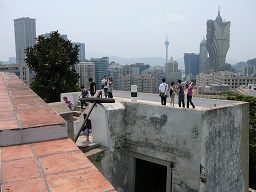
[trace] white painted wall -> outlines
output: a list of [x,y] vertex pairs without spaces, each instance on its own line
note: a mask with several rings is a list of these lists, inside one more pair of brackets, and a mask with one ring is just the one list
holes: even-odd
[[71,92],[67,93],[61,93],[60,98],[60,102],[66,103],[65,102],[63,99],[64,95],[65,96],[71,101],[73,105],[72,110],[74,110],[74,108],[78,105],[78,101],[80,94],[80,92]]

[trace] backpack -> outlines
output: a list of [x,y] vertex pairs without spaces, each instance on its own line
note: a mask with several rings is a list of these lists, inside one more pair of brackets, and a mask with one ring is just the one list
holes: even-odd
[[[91,120],[89,119],[87,119],[86,123],[82,130],[83,131],[85,131],[87,129],[91,129],[92,128],[91,124]],[[86,118],[87,114],[82,115],[84,116],[84,120]]]

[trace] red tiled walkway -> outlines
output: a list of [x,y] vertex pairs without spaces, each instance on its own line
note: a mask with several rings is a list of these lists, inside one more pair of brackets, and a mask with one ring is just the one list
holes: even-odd
[[67,129],[65,120],[61,117],[19,79],[15,74],[9,73],[4,73],[0,72],[0,95],[1,99],[0,118],[0,191],[7,192],[74,192],[80,191],[93,192],[101,192],[116,191],[113,187],[96,168],[84,155],[78,148],[72,140],[67,138]]
[[11,192],[9,191],[17,192],[22,191],[26,192],[47,191],[61,192],[84,191],[88,192],[115,191],[111,185],[96,168],[83,154],[77,147],[73,141],[69,139],[63,139],[52,141],[44,142],[13,146],[5,147],[0,148],[1,156],[1,160],[2,184],[3,192]]
[[67,129],[65,120],[61,117],[52,109],[36,94],[26,85],[13,73],[6,73],[0,72],[0,96],[1,100],[0,117],[0,146],[5,146],[19,144],[57,139],[67,138]]

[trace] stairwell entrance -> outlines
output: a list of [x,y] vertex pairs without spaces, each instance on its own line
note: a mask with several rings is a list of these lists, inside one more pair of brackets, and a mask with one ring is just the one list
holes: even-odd
[[135,192],[140,192],[144,191],[151,192],[149,191],[156,192],[154,191],[162,192],[166,192],[166,181],[167,171],[167,167],[165,166],[150,162],[139,159],[136,159],[136,171],[135,176],[136,174],[135,181]]
[[130,152],[129,151],[128,162],[128,191],[143,192],[156,192],[154,191],[161,192],[171,192],[172,186],[171,187],[172,179],[172,169],[174,164],[168,161],[163,160],[152,157],[146,156],[141,154]]

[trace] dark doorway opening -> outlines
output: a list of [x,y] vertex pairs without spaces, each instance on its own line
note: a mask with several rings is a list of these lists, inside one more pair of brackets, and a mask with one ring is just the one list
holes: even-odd
[[165,166],[150,162],[139,159],[136,159],[136,163],[135,182],[135,192],[166,192],[167,170],[167,167]]

